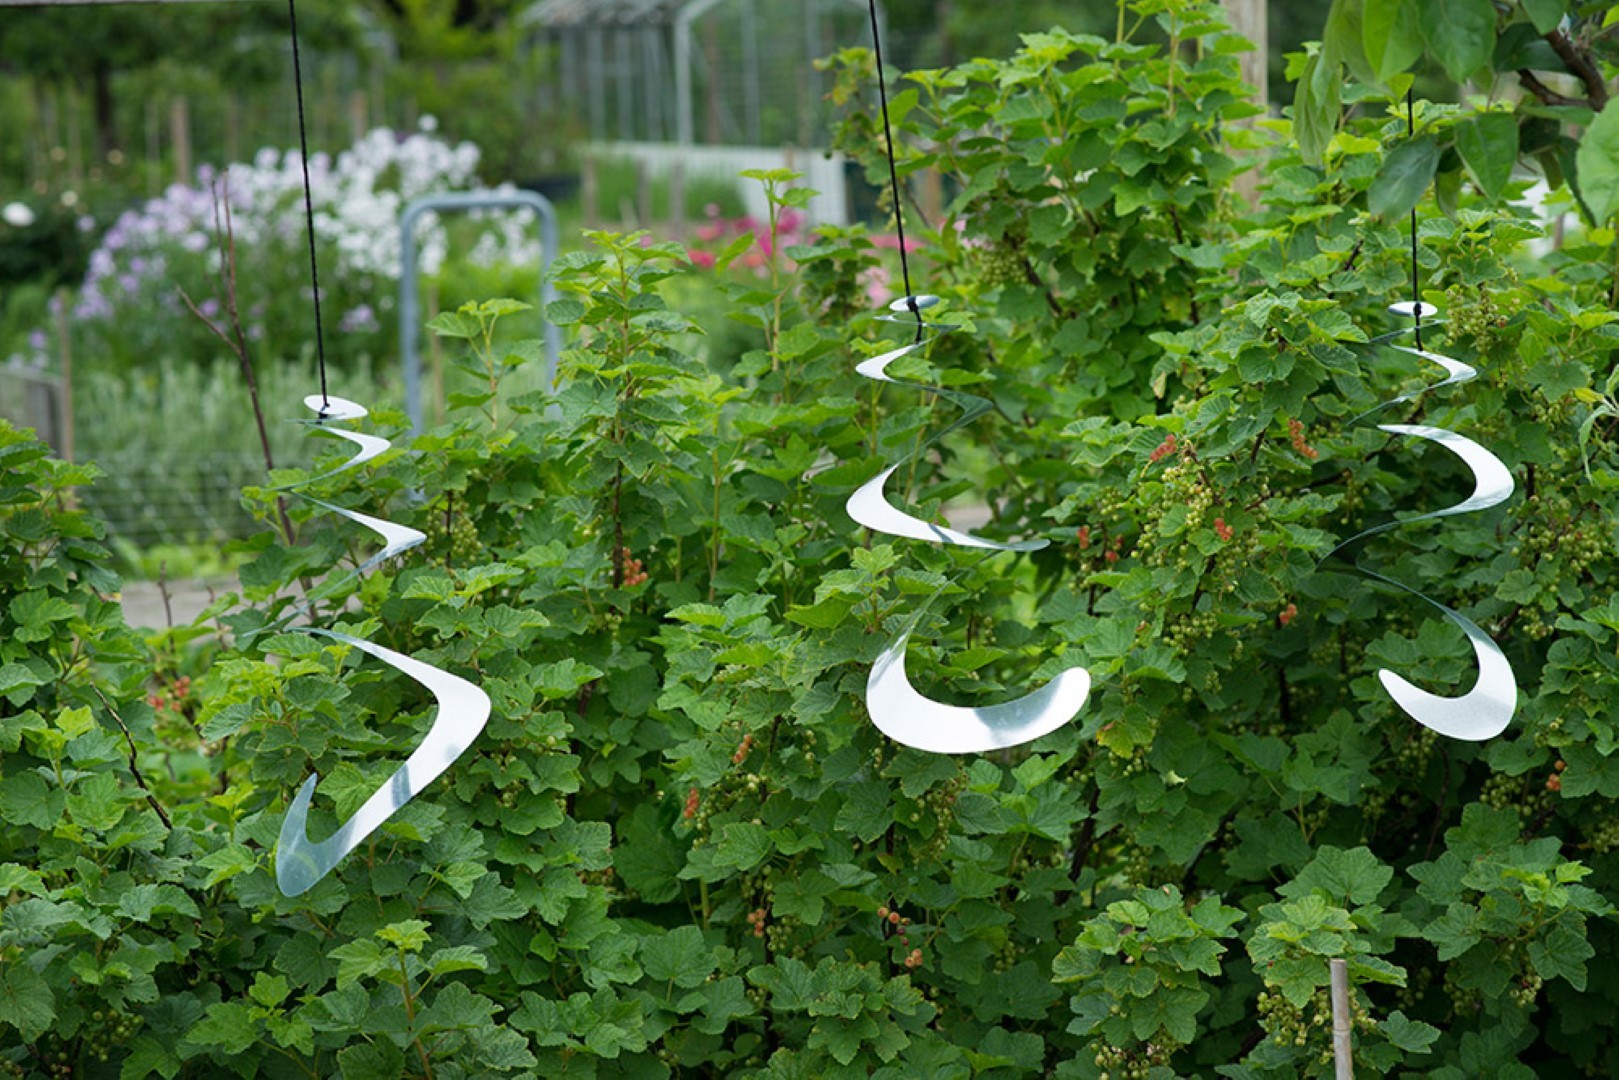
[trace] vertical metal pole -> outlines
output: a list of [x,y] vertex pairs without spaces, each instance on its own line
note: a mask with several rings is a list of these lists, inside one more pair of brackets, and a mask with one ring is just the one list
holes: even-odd
[[555,39],[559,63],[558,68],[560,85],[559,94],[561,100],[572,106],[577,106],[578,98],[578,90],[577,53],[574,47],[574,33],[567,30],[557,31]]
[[[1268,0],[1222,0],[1233,31],[1254,44],[1255,50],[1238,54],[1242,79],[1252,87],[1252,101],[1263,110],[1268,110]],[[1237,175],[1233,186],[1249,205],[1258,206],[1259,170],[1251,168]],[[1248,127],[1266,114],[1262,112],[1260,116],[1239,121],[1240,126]]]
[[746,138],[755,146],[762,145],[761,104],[760,100],[761,86],[756,10],[754,0],[740,0],[740,29],[742,41]]
[[645,26],[639,33],[643,55],[642,60],[644,106],[646,114],[646,137],[648,141],[661,142],[664,138],[664,127],[662,121],[662,96],[661,92],[662,72],[657,29],[652,26]]
[[1333,1025],[1333,1052],[1335,1068],[1335,1080],[1353,1080],[1352,1027],[1349,1000],[1349,987],[1346,960],[1334,958],[1329,961],[1331,1002]]
[[633,141],[635,137],[633,113],[634,98],[633,89],[633,58],[630,31],[621,28],[614,31],[613,38],[614,72],[619,135],[620,141]]
[[420,349],[421,315],[415,230],[423,213],[480,209],[529,208],[537,215],[542,247],[540,269],[540,301],[546,350],[545,387],[548,393],[554,390],[562,340],[559,328],[548,319],[548,307],[557,298],[550,270],[557,250],[558,232],[555,210],[550,201],[535,192],[521,191],[510,194],[459,193],[424,197],[409,203],[401,219],[401,270],[398,301],[400,328],[399,334],[407,412],[415,435],[421,433],[423,421],[422,382]]
[[[676,115],[678,140],[683,146],[695,143],[692,80],[692,25],[695,19],[718,4],[721,0],[687,0],[675,16],[673,28],[676,87]],[[715,77],[711,70],[709,78]]]
[[586,74],[588,82],[588,113],[592,138],[601,138],[605,126],[606,86],[604,76],[605,63],[603,33],[599,27],[592,26],[586,30]]
[[691,23],[683,10],[676,18],[673,30],[677,139],[681,145],[689,146],[694,143],[694,126],[692,92],[692,38]]

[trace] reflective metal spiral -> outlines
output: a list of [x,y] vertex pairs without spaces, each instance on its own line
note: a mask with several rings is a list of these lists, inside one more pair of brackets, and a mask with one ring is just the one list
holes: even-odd
[[[327,839],[317,842],[307,839],[308,813],[319,776],[311,775],[301,786],[281,825],[274,862],[277,885],[285,896],[296,896],[311,888],[408,801],[423,790],[465,752],[484,727],[491,711],[491,699],[476,685],[450,673],[362,639],[335,631],[300,626],[287,629],[328,638],[361,650],[424,685],[435,697],[438,711],[428,734],[390,778]],[[324,502],[295,490],[357,467],[381,454],[392,445],[388,440],[347,430],[334,424],[366,417],[366,408],[344,399],[316,394],[305,397],[305,405],[316,413],[316,419],[299,421],[317,433],[350,441],[360,449],[340,467],[278,490],[292,491],[313,504],[374,531],[385,541],[381,550],[361,563],[347,578],[357,577],[388,559],[426,541],[422,532]]]
[[[1444,736],[1467,741],[1482,741],[1500,734],[1510,722],[1516,707],[1517,688],[1512,666],[1490,636],[1469,619],[1410,586],[1364,568],[1343,556],[1347,549],[1370,536],[1415,523],[1481,511],[1505,502],[1514,493],[1514,479],[1504,463],[1488,449],[1454,432],[1425,425],[1378,424],[1379,430],[1434,442],[1457,456],[1474,476],[1474,491],[1468,498],[1452,506],[1386,522],[1357,533],[1337,545],[1322,561],[1322,565],[1338,557],[1350,571],[1404,591],[1435,608],[1466,635],[1475,653],[1479,675],[1473,688],[1459,697],[1445,697],[1422,690],[1391,670],[1379,669],[1380,682],[1399,707],[1418,722]],[[1464,383],[1476,377],[1475,368],[1421,347],[1420,328],[1423,319],[1432,320],[1439,309],[1419,301],[1391,304],[1390,312],[1413,320],[1412,326],[1373,339],[1371,345],[1384,345],[1445,369],[1445,379],[1386,401],[1354,420],[1361,420],[1439,387]],[[1416,333],[1416,347],[1388,344],[1409,333]]]
[[[930,700],[915,690],[906,674],[905,651],[921,612],[876,660],[868,678],[867,707],[874,724],[888,737],[904,745],[934,753],[977,753],[1024,744],[1056,730],[1076,716],[1088,698],[1091,678],[1084,668],[1070,668],[1041,688],[1013,701],[991,706],[959,707]],[[858,523],[880,533],[928,542],[995,551],[1029,552],[1045,548],[1047,540],[1004,543],[924,521],[891,504],[885,486],[897,470],[920,457],[929,446],[993,409],[989,400],[957,390],[896,379],[887,374],[888,366],[956,328],[948,324],[929,324],[922,312],[938,304],[938,296],[907,296],[894,302],[880,320],[916,327],[916,341],[864,361],[855,369],[863,376],[884,383],[913,387],[940,395],[964,410],[960,417],[922,443],[913,454],[887,468],[855,491],[847,502],[847,513]]]

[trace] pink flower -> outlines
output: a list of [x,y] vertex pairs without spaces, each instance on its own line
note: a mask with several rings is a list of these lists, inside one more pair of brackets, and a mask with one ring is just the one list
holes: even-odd
[[[893,250],[897,250],[900,246],[898,237],[893,235],[879,235],[872,238],[872,242],[875,247]],[[912,238],[907,238],[904,246],[907,253],[916,250],[921,246],[920,242]]]
[[716,264],[716,258],[714,254],[698,249],[692,248],[687,251],[688,258],[693,265],[705,269],[713,269]]

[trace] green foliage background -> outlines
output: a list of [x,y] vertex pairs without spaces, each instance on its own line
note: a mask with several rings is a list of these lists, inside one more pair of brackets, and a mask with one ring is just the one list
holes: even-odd
[[[554,317],[574,338],[558,394],[511,394],[501,384],[537,347],[496,348],[492,327],[518,305],[478,304],[436,323],[475,382],[453,420],[316,493],[429,533],[411,558],[322,593],[321,620],[477,679],[495,701],[489,728],[450,772],[305,897],[277,894],[270,854],[288,797],[314,769],[319,837],[388,777],[429,719],[420,689],[307,634],[260,632],[368,540],[294,503],[298,544],[260,535],[233,596],[194,625],[143,640],[121,627],[92,524],[65,495],[87,477],[8,431],[0,503],[0,1059],[20,1075],[241,1076],[1284,1077],[1327,1074],[1326,960],[1347,958],[1355,986],[1358,1066],[1365,1074],[1531,1077],[1619,1070],[1610,1021],[1619,861],[1614,518],[1612,228],[1599,221],[1538,260],[1519,253],[1542,230],[1524,211],[1458,184],[1452,205],[1420,204],[1425,296],[1447,309],[1432,343],[1482,374],[1396,411],[1461,431],[1506,459],[1523,496],[1499,510],[1386,533],[1362,557],[1462,610],[1503,642],[1521,681],[1510,730],[1484,745],[1437,741],[1391,705],[1372,673],[1384,666],[1451,694],[1475,675],[1466,641],[1404,598],[1315,568],[1336,537],[1398,514],[1456,502],[1467,477],[1452,461],[1351,419],[1422,378],[1401,355],[1367,345],[1409,280],[1391,163],[1406,140],[1403,110],[1368,98],[1305,163],[1282,122],[1245,137],[1266,151],[1264,208],[1244,207],[1224,136],[1248,106],[1215,8],[1141,3],[1170,46],[1035,34],[1014,57],[919,75],[897,100],[906,173],[931,165],[955,177],[961,193],[926,235],[917,275],[960,322],[908,374],[991,396],[998,412],[950,437],[906,478],[918,512],[989,501],[992,535],[1048,535],[1053,546],[1027,559],[862,538],[841,511],[846,494],[950,414],[852,372],[884,343],[859,279],[879,258],[859,229],[830,231],[754,276],[721,277],[731,310],[765,342],[738,360],[711,353],[660,290],[693,274],[680,248],[601,234],[561,263]],[[910,665],[923,692],[958,703],[1002,700],[1074,663],[1092,671],[1093,697],[1074,724],[1016,752],[953,759],[896,748],[874,731],[861,702],[870,661],[920,611]],[[1482,119],[1469,107],[1425,105],[1420,136],[1443,143]],[[878,168],[870,116],[855,110],[844,137]],[[870,83],[867,54],[840,57],[844,99]],[[784,174],[760,174],[778,211],[804,201]],[[273,491],[248,497],[272,521]]]

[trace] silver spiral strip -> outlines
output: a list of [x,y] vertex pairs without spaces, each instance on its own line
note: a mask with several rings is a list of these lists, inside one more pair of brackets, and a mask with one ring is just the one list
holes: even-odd
[[[298,625],[289,629],[334,640],[367,653],[424,686],[435,696],[437,712],[429,731],[405,762],[327,839],[314,843],[307,836],[308,815],[319,776],[308,776],[282,820],[274,861],[277,886],[286,897],[298,896],[311,888],[412,798],[450,767],[469,747],[488,722],[492,702],[482,689],[463,678],[373,643],[340,632]],[[391,446],[390,441],[328,425],[365,417],[368,410],[352,401],[316,394],[305,397],[305,405],[317,413],[315,421],[305,421],[316,433],[345,439],[359,447],[357,454],[335,469],[275,490],[291,491],[307,501],[379,534],[385,545],[342,580],[348,580],[425,541],[423,532],[318,500],[295,490],[347,471],[377,457]]]
[[[1368,537],[1411,524],[1482,511],[1506,502],[1516,489],[1513,477],[1503,462],[1490,450],[1450,430],[1424,425],[1379,424],[1379,430],[1429,441],[1444,447],[1464,463],[1475,478],[1473,494],[1449,507],[1400,518],[1365,529],[1334,546],[1321,563],[1339,558],[1357,575],[1394,587],[1432,606],[1464,633],[1474,650],[1479,673],[1473,688],[1459,697],[1445,697],[1420,689],[1387,668],[1378,670],[1380,682],[1397,705],[1417,722],[1439,734],[1462,741],[1483,741],[1499,735],[1509,724],[1516,710],[1517,686],[1512,666],[1492,637],[1466,617],[1408,585],[1362,567],[1344,555],[1345,551]],[[1472,366],[1419,347],[1391,345],[1394,349],[1438,365],[1446,371],[1445,379],[1388,400],[1356,419],[1361,419],[1441,387],[1465,383],[1478,375]],[[1391,305],[1393,314],[1414,318],[1434,315],[1438,309],[1416,301]],[[1415,325],[1371,340],[1373,345],[1385,345],[1416,329]]]
[[[873,724],[893,741],[926,752],[945,754],[981,753],[1024,744],[1057,730],[1076,716],[1089,697],[1090,675],[1084,668],[1070,668],[1041,688],[1015,700],[992,706],[960,707],[931,700],[913,689],[906,670],[906,648],[921,612],[875,662],[868,676],[866,702]],[[886,372],[891,363],[920,350],[955,326],[927,323],[921,312],[939,303],[936,296],[915,296],[895,301],[881,320],[916,327],[916,340],[858,364],[856,372],[875,381],[920,389],[941,396],[961,408],[963,415],[925,440],[908,458],[888,467],[853,493],[845,504],[852,519],[877,533],[928,542],[998,552],[1031,552],[1047,547],[1048,541],[1001,542],[925,521],[891,504],[885,486],[897,470],[914,461],[939,440],[993,410],[992,402],[982,397],[943,387],[896,379]]]

